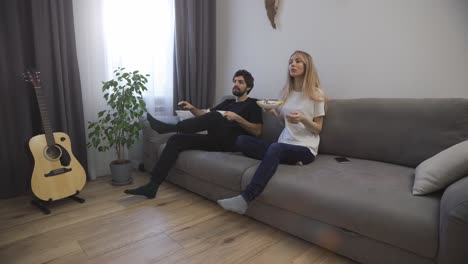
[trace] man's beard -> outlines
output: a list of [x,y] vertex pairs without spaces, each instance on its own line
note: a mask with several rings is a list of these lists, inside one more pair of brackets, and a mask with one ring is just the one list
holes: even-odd
[[242,91],[240,90],[233,89],[232,92],[233,95],[239,97],[240,97],[247,93],[247,90]]

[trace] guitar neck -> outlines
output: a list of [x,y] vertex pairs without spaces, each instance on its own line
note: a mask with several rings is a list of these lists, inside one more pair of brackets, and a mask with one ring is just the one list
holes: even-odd
[[55,145],[55,141],[53,136],[53,132],[50,123],[49,116],[47,108],[47,104],[45,98],[44,92],[42,88],[40,87],[35,87],[36,95],[40,111],[41,118],[47,143],[48,146],[52,146]]

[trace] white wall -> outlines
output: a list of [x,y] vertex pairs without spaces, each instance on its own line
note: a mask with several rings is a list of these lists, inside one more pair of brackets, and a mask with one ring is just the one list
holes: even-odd
[[459,97],[468,98],[468,0],[280,0],[280,4],[276,31],[270,26],[262,0],[217,0],[217,99],[231,92],[231,76],[238,68],[244,68],[252,72],[255,78],[255,87],[250,96],[261,98],[274,96],[285,83],[288,57],[295,49],[307,50],[314,58],[325,91],[330,98],[384,97],[409,97],[413,98],[436,97]]

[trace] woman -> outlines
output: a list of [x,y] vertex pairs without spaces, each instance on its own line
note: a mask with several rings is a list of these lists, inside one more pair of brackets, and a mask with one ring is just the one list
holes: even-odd
[[313,162],[317,154],[320,139],[319,135],[321,131],[325,112],[325,97],[321,88],[317,72],[311,56],[307,53],[302,51],[295,51],[289,59],[288,74],[288,80],[282,92],[283,106],[279,108],[279,114],[275,109],[268,111],[276,116],[285,127],[280,136],[277,143],[270,144],[251,136],[239,136],[236,143],[239,150],[249,157],[262,160],[251,181],[244,191],[239,196],[217,201],[220,206],[227,210],[242,214],[246,212],[249,203],[255,199],[263,190],[275,172],[279,164],[301,164],[305,165]]

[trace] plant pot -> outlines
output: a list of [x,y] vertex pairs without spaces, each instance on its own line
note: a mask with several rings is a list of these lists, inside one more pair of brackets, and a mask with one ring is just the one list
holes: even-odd
[[118,186],[131,184],[133,182],[132,173],[133,167],[132,169],[132,164],[130,161],[126,160],[124,161],[112,161],[110,164],[110,168],[112,176],[112,185],[116,185]]

